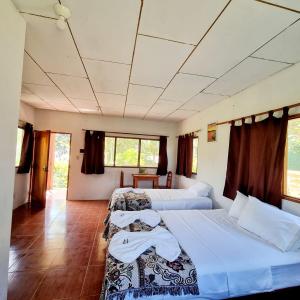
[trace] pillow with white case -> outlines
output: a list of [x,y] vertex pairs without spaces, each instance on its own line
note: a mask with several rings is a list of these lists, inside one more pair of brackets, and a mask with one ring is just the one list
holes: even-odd
[[238,221],[238,225],[268,242],[272,244],[284,252],[289,251],[296,245],[300,238],[300,220],[294,216],[271,205],[264,203],[256,198],[249,196],[249,200],[241,214]]
[[201,197],[208,197],[210,194],[212,187],[209,185],[203,182],[197,182],[197,183],[188,188],[187,190],[194,193],[196,196]]
[[236,218],[239,218],[243,210],[248,202],[249,198],[243,194],[238,191],[237,190],[237,194],[229,211],[229,216]]

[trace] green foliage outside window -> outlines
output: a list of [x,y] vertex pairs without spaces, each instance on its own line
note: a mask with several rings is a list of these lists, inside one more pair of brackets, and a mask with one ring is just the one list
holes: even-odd
[[118,138],[116,144],[116,152],[115,165],[118,166],[129,166],[133,167],[138,165],[138,160],[139,144],[139,140],[137,139],[122,138]]
[[197,173],[198,161],[198,137],[193,139],[193,154],[192,169],[192,173]]

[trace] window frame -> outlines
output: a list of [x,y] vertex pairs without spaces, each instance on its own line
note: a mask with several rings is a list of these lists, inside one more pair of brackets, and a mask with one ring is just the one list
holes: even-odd
[[[197,161],[196,172],[192,172],[192,175],[197,175],[198,171],[198,157],[199,143],[199,136],[195,136],[194,138],[193,136],[193,144],[194,142],[194,140],[197,139],[198,140],[197,151]],[[193,164],[193,159],[192,161],[192,166]],[[194,152],[193,155],[194,157]],[[192,145],[194,146],[194,144]]]
[[[135,168],[152,169],[157,169],[158,166],[154,167],[144,167],[140,165],[141,151],[141,141],[143,140],[158,141],[159,143],[159,138],[147,138],[129,137],[119,136],[115,136],[107,135],[109,136],[105,136],[105,138],[114,138],[114,148],[113,165],[106,165],[105,163],[105,167],[110,168],[132,168],[137,169]],[[116,148],[117,140],[118,139],[131,139],[138,140],[138,161],[136,166],[117,166],[116,164],[117,146]]]
[[[288,143],[287,141],[286,145],[284,161],[284,171],[282,191],[282,198],[285,200],[292,201],[290,202],[300,203],[300,198],[295,197],[287,195],[287,171],[288,151]],[[288,121],[296,119],[300,119],[300,114],[297,114],[289,116]],[[287,138],[288,140],[288,137]]]
[[[23,135],[21,143],[21,150],[20,157],[21,159],[22,151],[22,147],[25,131],[25,127],[21,125],[18,125],[18,129],[22,129],[23,131]],[[17,166],[15,162],[15,169],[19,168],[20,162],[20,160]],[[16,142],[16,150],[17,148],[17,140]],[[16,154],[17,156],[17,153]]]

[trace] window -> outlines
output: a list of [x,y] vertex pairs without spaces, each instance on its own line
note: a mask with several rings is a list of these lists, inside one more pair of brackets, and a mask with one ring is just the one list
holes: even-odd
[[158,166],[159,152],[159,141],[153,140],[141,140],[141,145],[140,162],[140,166],[143,167],[156,167]]
[[133,167],[138,165],[139,147],[139,140],[137,139],[121,138],[117,138],[116,143],[116,151],[115,162],[115,166],[124,166]]
[[105,137],[105,165],[108,166],[114,166],[114,157],[115,151],[114,153],[115,145],[115,138],[113,137]]
[[192,173],[197,174],[198,160],[198,137],[195,137],[193,140],[193,154],[192,169]]
[[105,166],[110,167],[135,167],[152,168],[156,168],[158,164],[159,150],[159,140],[152,140],[136,138],[110,137],[105,137]]
[[285,182],[285,195],[296,198],[300,198],[300,117],[297,118],[290,119],[288,125],[287,144],[286,159]]
[[17,138],[16,155],[15,166],[18,167],[20,162],[22,146],[24,134],[24,129],[22,128],[18,128],[17,134]]

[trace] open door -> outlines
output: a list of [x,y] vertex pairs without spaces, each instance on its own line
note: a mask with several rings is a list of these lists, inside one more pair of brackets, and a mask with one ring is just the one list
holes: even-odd
[[49,148],[50,144],[50,131],[35,131],[35,139],[34,154],[33,169],[31,187],[31,205],[34,207],[44,208],[46,204],[47,179],[48,175]]

